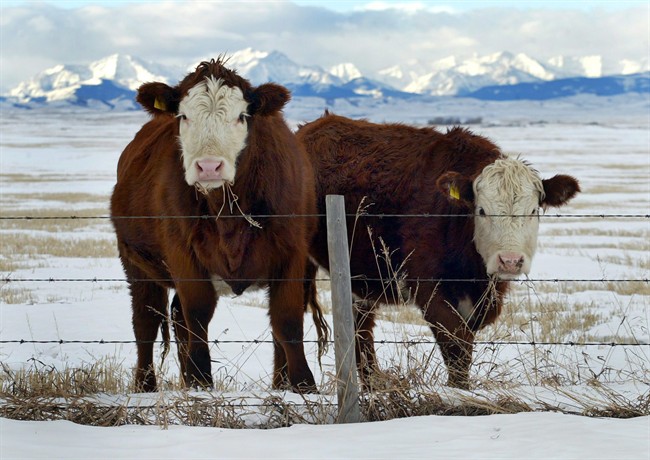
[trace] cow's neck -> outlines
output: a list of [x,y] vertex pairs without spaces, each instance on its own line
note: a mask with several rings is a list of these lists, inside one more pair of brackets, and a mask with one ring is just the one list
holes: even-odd
[[247,194],[242,192],[241,188],[234,185],[226,185],[220,188],[211,190],[209,193],[205,194],[197,190],[197,200],[200,208],[204,214],[215,216],[222,216],[239,215],[250,212],[250,203]]

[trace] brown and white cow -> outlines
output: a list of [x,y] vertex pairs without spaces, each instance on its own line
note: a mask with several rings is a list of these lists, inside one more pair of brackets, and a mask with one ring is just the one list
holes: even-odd
[[303,320],[305,305],[305,271],[308,267],[308,247],[316,225],[314,179],[310,160],[283,119],[281,111],[290,98],[289,90],[270,82],[256,87],[225,66],[220,58],[199,65],[175,87],[156,82],[141,85],[136,100],[154,116],[141,129],[123,152],[118,164],[117,181],[111,201],[111,216],[117,235],[119,254],[130,286],[137,351],[136,385],[143,391],[155,391],[156,385],[153,363],[153,343],[160,327],[165,337],[169,287],[176,291],[172,311],[182,374],[186,385],[210,386],[212,382],[207,330],[220,294],[233,292],[240,295],[249,286],[268,286],[270,320],[275,346],[274,387],[289,385],[296,391],[315,391],[315,382],[304,355],[303,342]]
[[[357,121],[326,113],[323,117],[299,128],[297,135],[311,157],[315,168],[319,213],[325,213],[325,196],[331,194],[344,195],[346,208],[348,235],[351,252],[352,291],[360,301],[356,302],[357,360],[363,381],[376,366],[373,338],[375,307],[378,303],[399,303],[405,300],[415,301],[430,325],[449,371],[449,385],[467,387],[475,332],[497,319],[511,279],[529,272],[536,245],[540,208],[562,206],[579,192],[579,184],[572,176],[560,175],[545,180],[523,160],[507,156],[489,140],[458,127],[442,133],[432,128],[417,128],[399,124],[375,124],[365,121]],[[326,222],[322,218],[310,252],[318,263],[328,269]]]

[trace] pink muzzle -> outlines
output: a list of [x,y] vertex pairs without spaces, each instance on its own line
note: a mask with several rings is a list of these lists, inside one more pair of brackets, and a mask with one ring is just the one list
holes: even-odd
[[212,160],[208,159],[209,160],[200,160],[195,163],[197,168],[198,176],[199,181],[209,181],[222,180],[223,161]]

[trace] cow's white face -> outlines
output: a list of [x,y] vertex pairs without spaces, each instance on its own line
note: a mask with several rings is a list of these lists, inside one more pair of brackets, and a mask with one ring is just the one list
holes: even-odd
[[539,206],[544,197],[544,189],[542,181],[537,172],[521,160],[504,157],[485,167],[480,175],[472,182],[475,200],[475,221],[474,242],[477,250],[482,257],[486,266],[488,275],[495,275],[502,279],[513,279],[520,275],[529,273],[532,259],[536,250],[539,222]]
[[186,182],[190,185],[206,190],[221,187],[225,182],[234,183],[237,160],[245,146],[248,132],[247,111],[248,104],[240,88],[227,86],[221,81],[210,77],[193,87],[179,103],[177,116],[180,120],[179,135]]

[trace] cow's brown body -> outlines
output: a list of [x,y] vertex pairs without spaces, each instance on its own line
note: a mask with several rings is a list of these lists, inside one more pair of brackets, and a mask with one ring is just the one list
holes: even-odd
[[[448,367],[450,385],[467,386],[475,332],[496,320],[502,308],[504,295],[508,289],[508,281],[489,280],[484,261],[473,244],[474,217],[440,217],[445,215],[473,214],[474,209],[450,197],[442,176],[452,171],[472,180],[487,166],[502,156],[500,149],[487,139],[459,128],[443,133],[431,128],[417,128],[399,124],[375,124],[328,114],[301,127],[296,134],[310,155],[316,171],[319,214],[325,213],[325,195],[342,194],[345,199],[353,292],[356,296],[357,360],[364,381],[376,365],[373,341],[375,308],[378,303],[396,304],[409,299],[417,304],[430,325]],[[321,266],[328,267],[326,223],[323,217],[312,245],[312,255]],[[466,183],[455,193],[471,197],[471,183]]]
[[[171,113],[158,113],[159,101],[154,109],[154,96],[147,97],[142,88],[138,99],[156,116],[143,126],[123,152],[118,165],[117,181],[111,201],[111,212],[118,239],[119,252],[129,283],[132,297],[134,333],[138,342],[137,385],[148,392],[157,389],[153,367],[153,342],[167,315],[168,288],[176,289],[173,322],[179,347],[179,357],[185,384],[212,385],[207,331],[222,287],[229,286],[238,295],[251,285],[268,286],[270,318],[275,345],[274,385],[278,387],[288,383],[296,390],[307,391],[315,389],[315,383],[303,352],[304,279],[308,253],[308,243],[315,228],[315,207],[313,171],[308,158],[277,110],[261,113],[252,112],[247,120],[248,134],[245,148],[239,155],[235,180],[229,191],[224,187],[202,191],[186,183],[178,140],[179,122],[174,113],[177,102],[168,99],[165,107],[172,107]],[[259,103],[260,96],[249,96],[255,88],[216,61],[202,65],[183,81],[193,83],[211,75],[225,80],[229,86],[239,85],[244,95]],[[279,88],[283,101],[280,107],[288,100],[288,91],[273,84],[271,89]],[[182,81],[174,97],[182,97],[187,91]],[[275,218],[270,215],[296,215],[292,218]],[[220,216],[206,218],[195,216]]]

